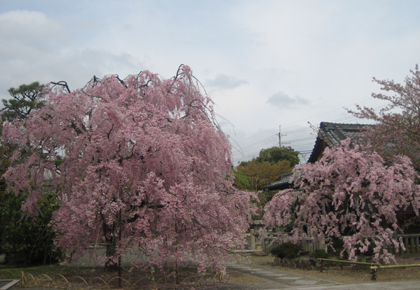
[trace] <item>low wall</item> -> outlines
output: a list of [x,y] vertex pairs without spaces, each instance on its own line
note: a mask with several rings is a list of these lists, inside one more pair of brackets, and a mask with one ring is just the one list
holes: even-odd
[[[308,252],[312,252],[316,250],[327,250],[326,247],[325,242],[317,240],[313,238],[307,238],[301,242],[303,249],[303,251]],[[279,241],[277,236],[270,236],[265,238],[262,242],[262,249],[264,253],[269,254],[271,251],[271,249],[281,244],[286,241]]]
[[[75,266],[98,267],[103,267],[105,263],[105,259],[106,247],[104,246],[91,246],[86,249],[84,254],[82,257],[76,254],[72,255],[68,262],[68,266]],[[122,266],[126,267],[130,267],[135,260],[144,259],[144,255],[140,253],[136,254],[129,250],[124,256],[121,262]]]

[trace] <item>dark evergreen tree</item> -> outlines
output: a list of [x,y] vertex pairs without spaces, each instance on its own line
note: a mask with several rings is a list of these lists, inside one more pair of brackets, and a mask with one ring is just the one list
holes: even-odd
[[[26,201],[27,194],[23,192],[7,192],[7,184],[2,176],[7,170],[10,165],[10,159],[12,152],[17,148],[8,144],[1,144],[0,151],[0,253],[7,253],[11,263],[21,263],[25,265],[32,264],[49,263],[57,261],[61,255],[59,250],[55,250],[53,239],[56,237],[49,225],[54,211],[58,208],[58,202],[55,193],[46,191],[42,198],[38,203],[38,211],[36,216],[30,216],[26,211],[22,210],[22,204]],[[3,100],[4,107],[1,111],[1,115],[0,132],[2,132],[2,126],[5,121],[10,122],[27,118],[32,111],[39,109],[43,106],[43,102],[38,102],[38,97],[42,95],[43,86],[36,82],[27,85],[23,84],[16,89],[11,87],[8,91],[12,98],[8,100]],[[21,152],[23,158],[29,152]]]
[[44,104],[36,99],[42,95],[42,93],[44,86],[39,84],[39,82],[34,82],[28,85],[23,84],[18,87],[20,88],[10,88],[8,91],[12,98],[8,100],[2,100],[4,107],[1,111],[3,120],[11,121],[15,119],[21,120],[25,118],[34,110],[41,108]]

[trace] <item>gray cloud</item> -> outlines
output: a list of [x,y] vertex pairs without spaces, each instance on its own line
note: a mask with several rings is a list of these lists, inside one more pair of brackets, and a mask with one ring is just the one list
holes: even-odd
[[244,84],[248,84],[248,81],[247,81],[243,79],[238,79],[234,77],[225,75],[223,74],[219,74],[213,79],[205,81],[207,86],[219,89],[233,89],[240,86]]
[[72,89],[80,88],[94,76],[101,77],[106,74],[118,74],[123,78],[132,73],[137,73],[144,69],[144,63],[130,54],[122,52],[115,53],[93,47],[89,48],[78,44],[83,42],[73,38],[69,39],[67,30],[55,21],[46,17],[42,12],[18,11],[11,11],[0,15],[0,42],[8,45],[0,46],[0,67],[8,69],[1,71],[0,94],[0,100],[9,98],[7,91],[10,87],[17,87],[22,84],[37,81],[44,83],[63,80],[67,81]]
[[120,78],[125,78],[129,74],[134,74],[144,69],[145,64],[128,54],[115,54],[103,51],[93,50],[88,49],[82,50],[73,49],[67,53],[61,49],[55,52],[50,51],[50,53],[28,61],[18,57],[14,58],[14,62],[8,65],[8,71],[0,85],[0,99],[5,99],[9,97],[7,90],[11,87],[17,87],[23,83],[30,83],[34,81],[38,81],[43,84],[53,81],[67,81],[72,90],[82,87],[95,75],[98,77],[102,77],[107,74],[119,74]]
[[310,104],[311,103],[307,100],[298,96],[294,97],[295,98],[290,97],[286,94],[283,92],[278,92],[276,93],[270,97],[268,99],[266,102],[271,105],[282,108],[287,108],[292,109],[297,108],[301,105],[305,106]]

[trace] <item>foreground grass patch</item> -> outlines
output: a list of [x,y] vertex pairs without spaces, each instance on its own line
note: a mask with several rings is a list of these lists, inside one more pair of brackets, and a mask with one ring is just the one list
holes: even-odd
[[45,266],[22,268],[14,268],[0,267],[0,279],[17,279],[21,280],[21,286],[26,287],[54,287],[70,289],[109,289],[116,288],[139,289],[171,289],[178,288],[182,289],[206,287],[220,282],[221,278],[219,274],[210,272],[203,276],[199,276],[195,268],[181,268],[179,272],[179,278],[180,284],[176,285],[174,275],[171,275],[172,269],[166,269],[163,271],[157,271],[152,274],[148,271],[142,271],[138,269],[125,269],[122,271],[121,282],[119,282],[118,272],[106,271],[101,268],[78,267],[54,266]]

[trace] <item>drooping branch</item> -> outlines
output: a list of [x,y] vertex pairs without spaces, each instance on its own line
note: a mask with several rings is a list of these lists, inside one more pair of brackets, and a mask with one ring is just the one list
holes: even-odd
[[50,89],[52,89],[56,86],[61,86],[59,87],[65,88],[68,93],[71,93],[71,91],[67,83],[68,82],[62,81],[58,81],[60,82],[51,82],[52,86],[53,85]]

